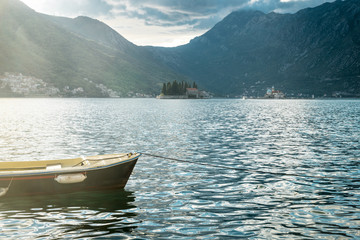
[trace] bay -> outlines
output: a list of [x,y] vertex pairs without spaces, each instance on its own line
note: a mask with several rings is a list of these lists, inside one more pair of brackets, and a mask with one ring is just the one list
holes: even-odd
[[[41,196],[15,200],[0,199],[0,239],[54,239],[73,238],[140,239],[167,239],[171,238],[190,239],[232,239],[236,238],[253,239],[316,239],[360,238],[359,181],[360,161],[360,100],[249,100],[225,99],[193,100],[121,99],[0,99],[0,151],[1,161],[10,161],[54,159],[121,152],[139,152],[186,160],[194,163],[179,162],[143,155],[139,160],[125,189],[107,192],[77,193],[58,196]],[[200,165],[196,163],[206,163],[227,168]]]

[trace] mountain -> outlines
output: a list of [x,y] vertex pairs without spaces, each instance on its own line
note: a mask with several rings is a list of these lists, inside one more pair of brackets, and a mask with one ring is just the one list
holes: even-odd
[[55,23],[65,29],[77,35],[82,38],[90,40],[111,48],[125,52],[132,52],[141,51],[140,48],[133,44],[107,25],[100,21],[84,16],[80,16],[73,19],[64,17],[58,17],[54,16],[44,15],[49,20]]
[[155,57],[179,73],[187,76],[197,82],[199,86],[221,95],[238,95],[263,96],[267,88],[274,86],[291,96],[308,95],[324,96],[322,95],[360,96],[360,0],[338,0],[332,3],[326,3],[317,7],[304,9],[294,14],[263,13],[258,11],[236,11],[229,15],[203,35],[194,39],[188,44],[173,48],[164,48],[148,47]]
[[128,41],[115,31],[100,21],[85,17],[79,17],[74,19],[49,16],[35,12],[18,0],[0,0],[0,96],[29,96],[36,95],[73,96],[100,97],[105,96],[126,96],[137,93],[156,94],[161,89],[162,83],[175,80],[182,81],[186,78],[175,72],[168,67],[157,62],[147,50],[137,46]]
[[230,14],[206,33],[194,39],[188,44],[173,48],[141,47],[134,45],[108,26],[97,20],[81,16],[74,19],[44,15],[34,11],[18,0],[0,0],[0,96],[78,96],[93,97],[116,96],[131,96],[137,93],[158,94],[163,82],[182,81],[196,81],[200,88],[210,91],[220,96],[231,95],[263,96],[268,88],[273,86],[291,96],[329,95],[351,97],[360,97],[360,0],[339,0],[312,8],[304,9],[294,14],[263,13],[259,11],[237,11]]

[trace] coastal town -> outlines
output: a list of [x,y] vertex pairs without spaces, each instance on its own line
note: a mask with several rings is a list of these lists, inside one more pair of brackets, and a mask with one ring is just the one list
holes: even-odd
[[[0,75],[0,96],[5,97],[87,97],[87,94],[84,88],[80,86],[76,87],[65,86],[62,88],[58,88],[46,82],[42,79],[31,76],[24,75],[21,73],[14,73],[6,72],[2,75]],[[203,90],[199,90],[196,83],[191,84],[183,82],[178,83],[175,81],[172,83],[164,83],[160,95],[141,93],[142,92],[129,91],[125,93],[120,93],[108,87],[101,83],[96,83],[91,80],[84,78],[83,80],[93,86],[100,93],[101,97],[120,98],[120,97],[131,98],[153,98],[155,97],[159,99],[207,99],[215,97],[212,93]],[[346,96],[346,93],[340,92],[335,92],[331,95],[323,94],[325,95],[316,96],[313,94],[294,93],[286,94],[273,86],[271,88],[267,88],[265,94],[256,96],[245,94],[238,96],[232,96],[225,95],[225,98],[259,99],[303,99],[326,98],[341,98],[342,96]]]
[[[86,97],[86,93],[83,87],[79,87],[71,88],[70,86],[66,86],[60,89],[48,83],[41,79],[31,76],[24,75],[21,73],[12,73],[6,72],[2,75],[0,75],[0,93],[2,93],[2,96],[13,97]],[[84,82],[87,82],[92,85],[100,92],[103,97],[109,97],[113,98],[126,97],[145,98],[154,97],[152,95],[130,91],[125,94],[122,94],[107,87],[103,84],[96,83],[84,77]]]
[[3,76],[0,79],[0,89],[4,89],[11,94],[15,96],[35,97],[38,96],[49,97],[58,96],[60,92],[58,88],[51,86],[42,80],[31,76],[25,76],[20,73],[11,73],[5,72]]

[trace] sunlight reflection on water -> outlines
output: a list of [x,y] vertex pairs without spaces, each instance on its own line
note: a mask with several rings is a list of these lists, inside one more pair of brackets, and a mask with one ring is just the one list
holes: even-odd
[[[31,238],[84,238],[91,237],[152,239],[177,237],[183,239],[204,238],[208,239],[237,238],[299,238],[360,238],[359,188],[360,156],[360,100],[334,101],[302,100],[228,100],[222,99],[202,100],[108,99],[0,99],[0,153],[4,161],[64,158],[118,152],[136,151],[225,166],[244,168],[248,171],[238,171],[163,160],[145,156],[141,157],[130,179],[125,191],[97,193],[79,193],[61,196],[40,197],[10,201],[0,199],[0,238],[20,238],[25,235]],[[319,178],[310,176],[324,176]]]

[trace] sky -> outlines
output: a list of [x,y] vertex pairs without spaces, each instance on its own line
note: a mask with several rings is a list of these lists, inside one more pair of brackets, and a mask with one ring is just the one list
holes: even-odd
[[27,5],[36,11],[46,14],[73,18],[79,16],[86,16],[97,19],[105,23],[115,30],[128,40],[137,45],[143,46],[145,45],[171,47],[186,44],[192,39],[203,34],[229,14],[234,11],[245,9],[250,9],[259,10],[267,13],[273,11],[279,13],[294,13],[301,9],[309,7],[314,7],[327,2],[332,2],[335,0],[21,0]]

